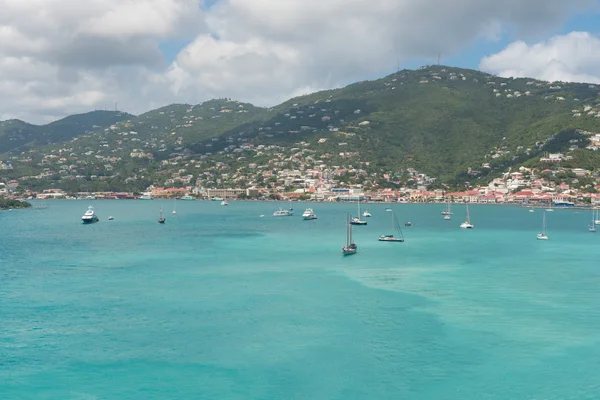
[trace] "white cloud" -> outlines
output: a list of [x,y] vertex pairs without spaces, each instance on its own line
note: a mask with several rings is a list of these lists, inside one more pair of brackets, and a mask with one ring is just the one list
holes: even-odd
[[[198,102],[214,97],[229,97],[262,105],[272,105],[309,90],[336,87],[358,80],[376,77],[391,72],[398,61],[435,59],[439,51],[448,56],[467,47],[478,38],[496,40],[515,30],[521,38],[530,38],[549,31],[573,12],[593,4],[594,0],[528,0],[458,0],[451,2],[444,0],[218,0],[213,6],[201,10],[202,0],[0,0],[0,115],[20,117],[29,121],[39,121],[117,102],[127,111],[138,113],[169,102]],[[159,46],[171,40],[189,42],[170,65],[166,65]]]
[[550,81],[566,81],[600,83],[600,38],[585,32],[573,32],[566,35],[556,36],[546,41],[531,45],[521,41],[514,42],[498,53],[481,59],[480,69],[506,77],[527,77]]

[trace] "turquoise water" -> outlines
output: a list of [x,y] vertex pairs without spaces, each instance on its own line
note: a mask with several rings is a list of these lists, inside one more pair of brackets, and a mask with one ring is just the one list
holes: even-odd
[[[600,399],[600,234],[586,231],[591,213],[560,210],[547,214],[549,242],[535,240],[541,225],[541,209],[532,214],[518,207],[470,206],[474,230],[459,229],[464,210],[456,205],[453,221],[442,220],[443,205],[392,205],[401,222],[410,219],[414,226],[404,229],[406,243],[381,243],[376,238],[392,225],[385,205],[372,205],[369,225],[354,227],[359,254],[342,258],[345,213],[356,208],[342,204],[296,204],[296,216],[275,218],[270,215],[280,204],[232,202],[225,208],[217,202],[177,202],[177,215],[170,214],[174,201],[50,201],[48,209],[0,211],[0,399],[379,399],[510,400],[519,399]],[[93,204],[102,222],[82,226],[80,216]],[[300,215],[306,205],[314,208],[319,220],[302,221]],[[166,208],[166,225],[157,224],[159,206]]]

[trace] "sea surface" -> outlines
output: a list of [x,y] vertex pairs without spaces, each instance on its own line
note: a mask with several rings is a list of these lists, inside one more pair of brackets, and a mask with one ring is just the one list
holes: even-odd
[[[0,211],[0,399],[122,399],[407,400],[497,400],[600,399],[600,233],[589,233],[590,211],[557,210],[546,214],[549,241],[535,240],[542,225],[542,209],[531,213],[519,207],[479,205],[469,207],[475,230],[459,229],[465,208],[455,204],[453,220],[442,220],[443,205],[368,205],[373,215],[366,226],[353,227],[359,254],[343,258],[346,212],[357,212],[353,204],[295,203],[295,216],[274,218],[270,214],[285,203],[230,202],[228,208],[212,201],[64,201],[47,201],[48,208]],[[403,227],[406,243],[377,242],[378,235],[391,233],[391,214],[384,211],[391,206],[402,223],[410,219],[414,226]],[[93,204],[101,222],[84,226],[79,218]],[[319,219],[305,222],[300,216],[305,207],[313,207]],[[160,206],[165,209],[166,225],[157,224]]]

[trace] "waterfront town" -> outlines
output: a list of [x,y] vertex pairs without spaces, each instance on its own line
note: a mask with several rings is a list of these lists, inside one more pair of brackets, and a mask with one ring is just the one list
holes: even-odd
[[[54,199],[104,199],[108,200],[131,199],[235,200],[310,201],[332,202],[355,201],[395,203],[440,203],[521,204],[547,206],[581,206],[600,205],[600,184],[587,188],[586,192],[570,186],[567,182],[556,183],[539,176],[531,169],[521,167],[519,171],[505,174],[503,177],[494,179],[487,186],[478,186],[462,191],[453,191],[441,189],[428,190],[426,186],[427,176],[411,171],[418,187],[402,187],[398,189],[384,188],[371,188],[367,190],[360,184],[343,187],[338,186],[335,180],[315,177],[314,170],[309,177],[298,171],[281,170],[274,184],[268,187],[226,188],[208,188],[192,186],[178,187],[164,187],[150,186],[144,193],[122,192],[85,192],[69,193],[60,189],[46,189],[40,192],[34,192],[29,190],[19,191],[19,183],[15,180],[0,184],[0,194],[10,198],[47,200]],[[581,178],[591,176],[591,171],[573,169],[570,173]],[[553,173],[544,170],[543,174]]]

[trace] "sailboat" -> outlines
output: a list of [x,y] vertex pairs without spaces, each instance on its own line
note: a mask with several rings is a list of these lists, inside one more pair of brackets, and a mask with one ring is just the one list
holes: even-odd
[[357,203],[357,207],[358,211],[357,216],[351,219],[350,224],[355,225],[367,225],[367,221],[365,220],[361,220],[360,217],[361,213],[360,212],[360,198],[359,196]]
[[545,212],[543,214],[543,220],[542,233],[538,233],[537,235],[537,239],[540,240],[548,240],[546,223],[546,219]]
[[[391,221],[392,225],[391,234],[387,235],[381,235],[378,240],[380,241],[393,242],[404,242],[404,239],[401,228],[395,216],[394,212],[390,209],[384,210],[391,213],[392,215]],[[399,236],[395,238],[394,233],[396,230]]]
[[443,215],[452,215],[453,213],[451,212],[450,205],[450,200],[448,200],[446,210],[444,210],[440,213]]
[[177,203],[176,199],[174,199],[174,202],[172,214],[177,214],[176,207],[176,203]]
[[552,200],[550,200],[549,203],[549,208],[546,209],[546,211],[551,212],[555,211],[552,208]]
[[591,232],[596,232],[596,211],[595,209],[592,209],[592,217],[591,224],[588,229]]
[[161,206],[159,216],[158,223],[163,224],[165,223],[166,219],[164,217],[163,209]]
[[466,221],[461,224],[460,227],[461,228],[469,229],[473,229],[475,225],[471,224],[469,211],[468,204],[466,204]]
[[349,255],[356,254],[357,250],[357,246],[355,242],[353,241],[352,236],[352,226],[350,222],[351,221],[350,216],[350,214],[347,214],[346,225],[346,242],[342,249],[342,252],[344,256]]
[[597,209],[593,209],[596,211],[595,222],[594,220],[595,225],[600,225],[600,214]]
[[372,215],[369,210],[365,210],[362,215],[364,216],[362,217],[371,217]]

